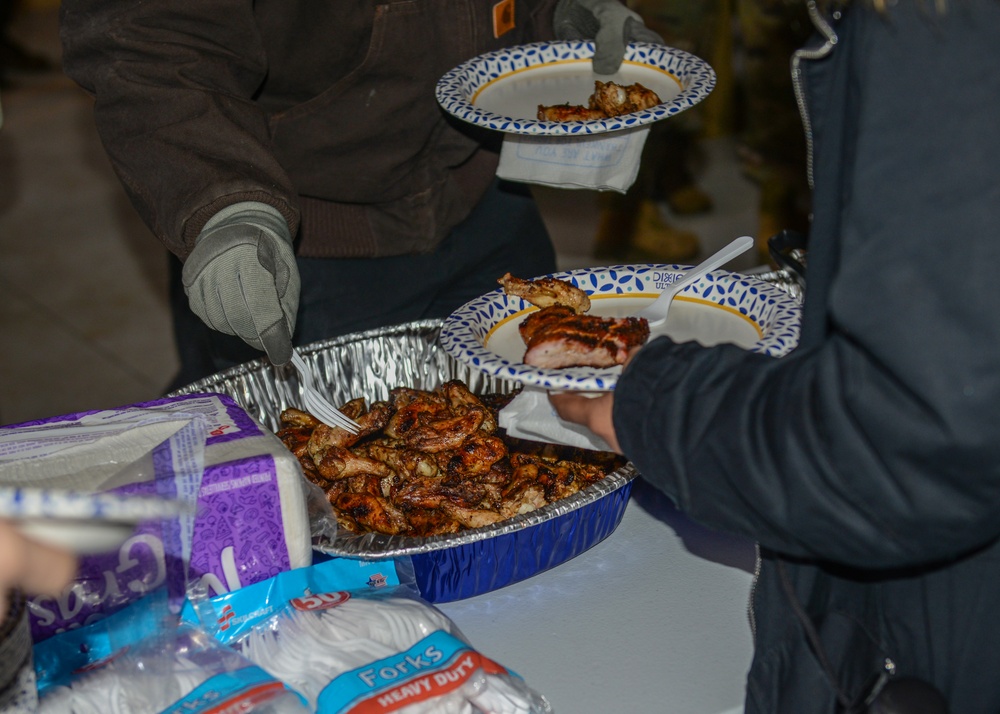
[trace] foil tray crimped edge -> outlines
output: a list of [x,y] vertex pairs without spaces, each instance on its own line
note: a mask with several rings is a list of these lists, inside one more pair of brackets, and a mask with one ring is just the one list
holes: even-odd
[[794,298],[801,302],[804,296],[804,291],[802,286],[790,272],[783,268],[754,274],[747,277],[753,277],[770,283],[782,290]]

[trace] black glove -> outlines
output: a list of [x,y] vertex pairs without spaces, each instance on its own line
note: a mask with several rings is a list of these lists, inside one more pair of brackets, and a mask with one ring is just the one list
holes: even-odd
[[239,337],[252,346],[265,352],[275,365],[285,364],[291,359],[292,349],[291,336],[294,330],[300,292],[300,279],[287,223],[277,210],[263,203],[248,202],[233,205],[216,214],[206,225],[197,239],[194,249],[183,266],[182,281],[192,310],[212,329]]
[[617,72],[622,62],[628,43],[634,41],[664,44],[663,39],[655,32],[646,27],[641,17],[617,0],[560,0],[555,8],[554,21],[556,37],[563,40],[576,40],[595,39],[595,53],[593,59],[593,69],[596,74],[609,75]]

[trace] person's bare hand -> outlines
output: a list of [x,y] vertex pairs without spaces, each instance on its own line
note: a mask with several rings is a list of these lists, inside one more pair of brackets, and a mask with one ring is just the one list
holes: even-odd
[[549,401],[559,416],[564,420],[584,426],[601,438],[617,453],[622,453],[618,442],[613,423],[612,413],[613,407],[613,393],[607,393],[596,397],[592,397],[570,392],[548,393]]
[[0,520],[0,622],[6,617],[8,605],[7,598],[9,592],[16,589],[30,595],[57,595],[71,583],[76,573],[77,559],[72,553],[26,537],[10,523]]
[[[608,393],[595,397],[567,392],[555,393],[550,392],[547,397],[557,413],[564,420],[584,426],[601,438],[617,453],[623,454],[613,425],[613,393]],[[642,347],[631,349],[623,365],[628,365]]]

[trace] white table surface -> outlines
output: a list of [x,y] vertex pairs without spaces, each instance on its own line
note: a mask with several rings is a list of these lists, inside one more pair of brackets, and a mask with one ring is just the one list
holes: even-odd
[[547,698],[557,714],[610,714],[623,711],[662,714],[734,714],[742,711],[745,677],[753,653],[747,611],[754,559],[753,543],[704,529],[677,512],[667,499],[639,479],[620,525],[608,538],[572,560],[516,584],[469,599],[438,605],[457,625],[478,651],[520,674],[530,686]]

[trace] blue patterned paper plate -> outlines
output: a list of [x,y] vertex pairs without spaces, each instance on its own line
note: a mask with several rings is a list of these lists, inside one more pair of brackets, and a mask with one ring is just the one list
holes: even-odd
[[[800,302],[776,285],[754,277],[719,270],[713,271],[675,296],[666,325],[653,331],[650,340],[664,333],[679,341],[695,340],[706,345],[725,343],[737,344],[748,350],[778,357],[786,354],[797,345],[800,321]],[[526,315],[537,308],[499,288],[464,305],[445,320],[439,337],[443,350],[460,362],[490,375],[552,390],[609,391],[613,389],[622,367],[603,369],[587,368],[545,369],[525,365],[521,360],[526,348],[517,328]],[[591,314],[607,317],[631,316],[650,303],[668,285],[681,278],[689,266],[646,264],[582,269],[556,273],[554,277],[567,280],[591,295]]]
[[[659,44],[633,43],[628,46],[621,69],[614,75],[595,75],[592,70],[593,42],[588,41],[534,43],[486,53],[464,63],[445,74],[438,82],[436,96],[442,107],[457,118],[485,128],[514,134],[567,136],[605,133],[646,125],[673,116],[703,100],[714,88],[716,76],[712,68],[700,58],[678,49]],[[570,122],[551,122],[537,120],[537,105],[587,104],[597,79],[625,84],[640,83],[656,92],[662,103],[649,109],[608,119]]]

